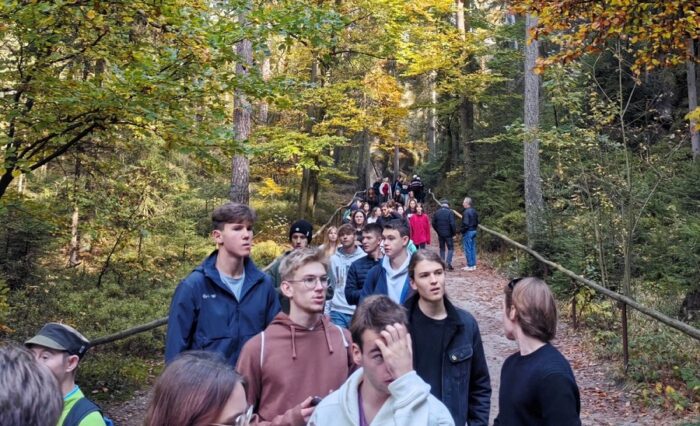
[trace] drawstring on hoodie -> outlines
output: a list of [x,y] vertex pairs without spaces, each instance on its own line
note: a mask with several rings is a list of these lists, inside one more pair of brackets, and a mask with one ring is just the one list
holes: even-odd
[[[295,359],[297,358],[296,347],[296,333],[295,324],[291,323],[290,322],[289,326],[291,333],[292,354],[292,358]],[[329,333],[329,332],[324,321],[322,319],[321,323],[329,352],[334,354],[334,351]],[[342,330],[339,330],[343,339]]]

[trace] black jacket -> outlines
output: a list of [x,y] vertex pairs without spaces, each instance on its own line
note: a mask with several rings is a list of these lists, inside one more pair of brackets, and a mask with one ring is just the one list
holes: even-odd
[[346,300],[350,305],[357,305],[359,302],[360,296],[364,283],[366,277],[370,269],[380,263],[381,259],[376,260],[369,256],[365,256],[352,263],[347,274],[344,292]]
[[439,237],[446,238],[452,238],[456,233],[456,227],[455,216],[449,207],[442,206],[433,216],[432,225]]
[[[490,379],[480,334],[477,322],[471,314],[454,306],[446,297],[444,301],[447,313],[443,343],[443,350],[444,356],[441,367],[442,373],[442,401],[451,413],[456,425],[487,426],[489,418],[491,390]],[[408,312],[408,319],[412,318],[413,311],[418,308],[419,295],[414,293],[404,304]],[[413,350],[414,354],[419,353],[421,349],[414,346]],[[415,332],[409,322],[409,333]],[[421,371],[416,372],[421,376]]]

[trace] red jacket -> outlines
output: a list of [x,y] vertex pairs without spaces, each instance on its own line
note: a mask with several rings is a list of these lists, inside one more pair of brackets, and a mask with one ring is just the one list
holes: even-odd
[[411,238],[414,244],[418,245],[421,244],[430,244],[431,241],[430,224],[428,217],[425,213],[420,215],[416,214],[411,215],[409,221],[411,234]]

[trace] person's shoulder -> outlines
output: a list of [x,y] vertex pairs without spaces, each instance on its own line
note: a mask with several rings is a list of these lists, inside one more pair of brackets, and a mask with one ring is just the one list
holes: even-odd
[[79,426],[107,426],[102,415],[98,410],[89,414],[85,417],[83,419],[79,424]]
[[428,397],[429,414],[428,423],[429,426],[451,426],[455,424],[452,416],[448,409],[443,402],[439,400],[434,396],[431,393]]

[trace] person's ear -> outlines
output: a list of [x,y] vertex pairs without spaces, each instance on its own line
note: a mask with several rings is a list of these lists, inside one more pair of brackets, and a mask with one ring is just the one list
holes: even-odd
[[416,286],[415,281],[414,279],[410,279],[409,281],[411,289],[414,289],[412,290],[417,291],[417,284]]
[[76,355],[69,355],[66,359],[65,372],[70,373],[74,372],[77,367],[79,363],[79,357]]
[[280,289],[283,295],[288,298],[291,299],[293,295],[293,288],[291,284],[287,281],[282,281],[280,285]]
[[514,322],[516,319],[517,315],[517,311],[515,307],[512,304],[508,312],[508,317],[511,322]]
[[359,366],[362,366],[362,352],[358,345],[354,342],[352,345],[352,354],[354,363]]
[[402,238],[402,242],[403,246],[407,246],[410,239],[409,236],[402,236],[404,237],[400,237]]
[[221,244],[223,243],[222,236],[222,231],[218,229],[214,229],[211,234],[212,237],[217,244]]

